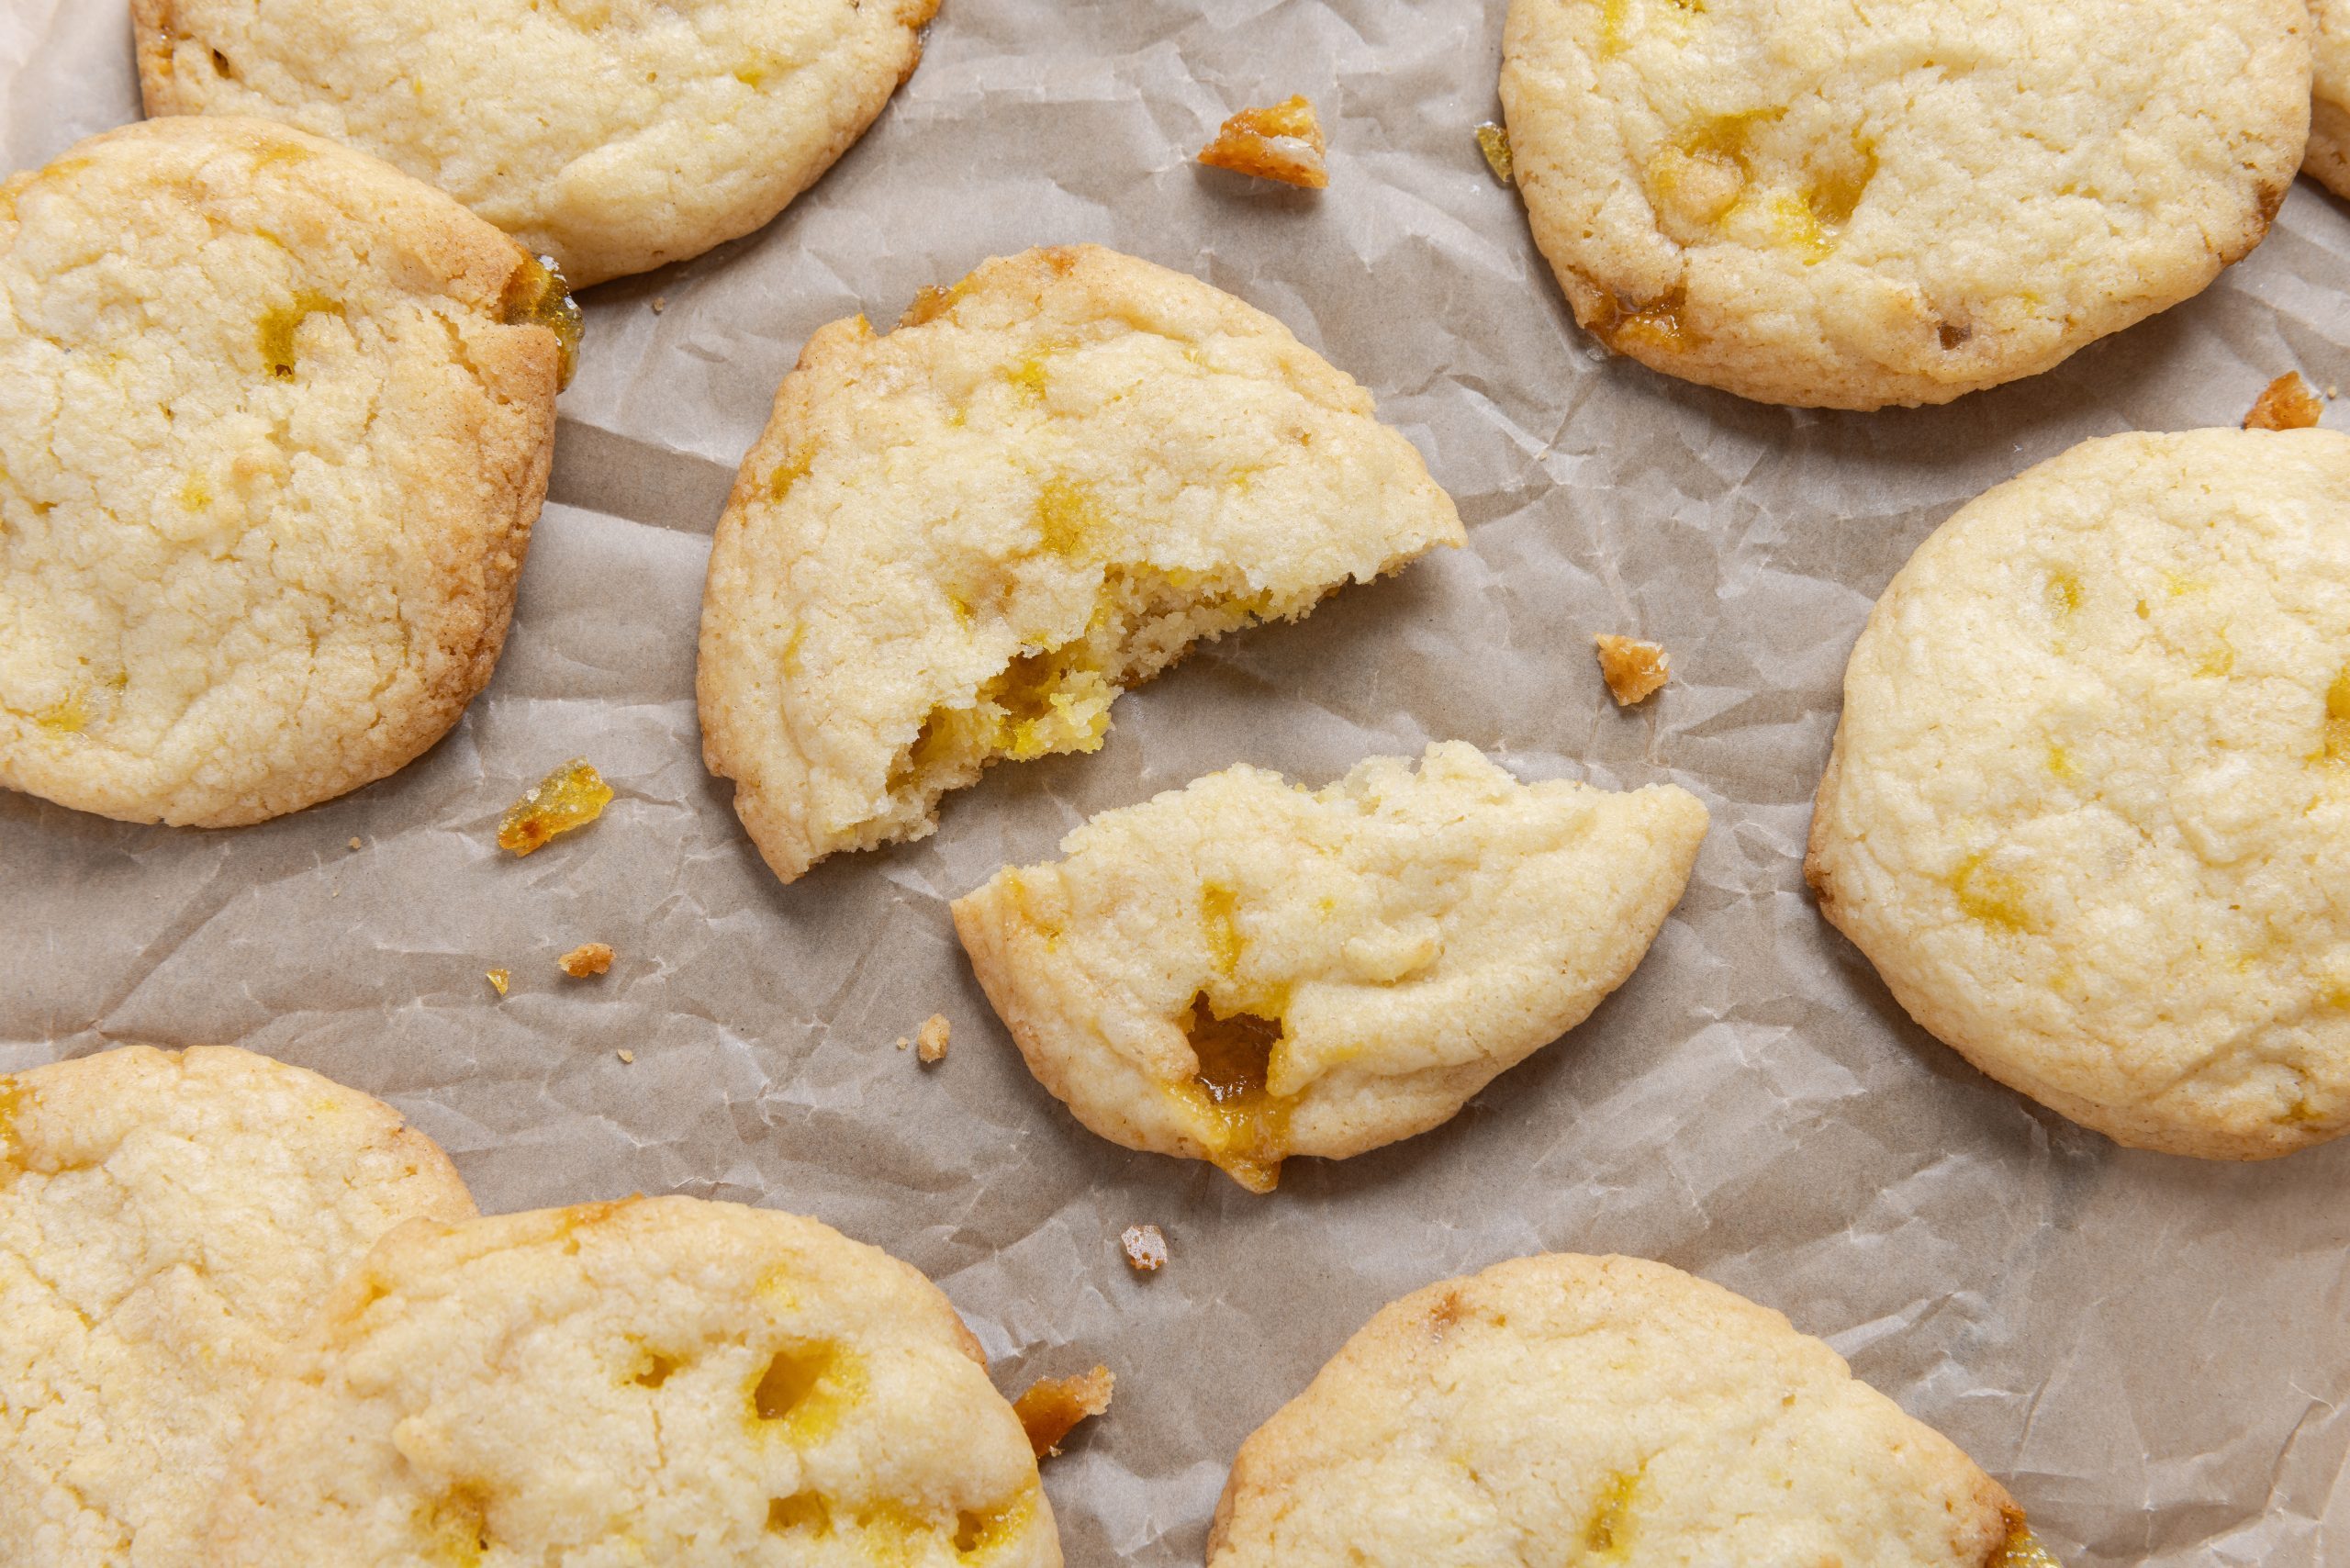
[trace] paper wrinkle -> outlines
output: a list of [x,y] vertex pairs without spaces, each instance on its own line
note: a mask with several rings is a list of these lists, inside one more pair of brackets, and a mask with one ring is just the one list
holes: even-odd
[[[1999,1477],[2074,1568],[2331,1562],[2350,1526],[2344,1147],[2229,1168],[2122,1151],[1988,1082],[1910,1024],[1803,890],[1799,861],[1849,649],[1876,594],[1922,537],[1973,494],[2093,434],[2233,423],[2276,374],[2350,383],[2350,221],[2329,196],[2297,186],[2266,244],[2205,295],[2030,381],[1932,410],[1829,415],[1752,405],[1609,359],[1581,333],[1472,134],[1494,110],[1502,5],[1448,10],[1401,0],[946,0],[920,69],[863,141],[775,225],[699,259],[590,292],[581,374],[564,399],[554,476],[498,677],[447,740],[396,777],[287,820],[222,833],[131,827],[0,794],[0,1071],[128,1040],[244,1043],[386,1097],[451,1150],[487,1211],[673,1190],[812,1213],[937,1278],[986,1346],[1002,1387],[1109,1364],[1117,1399],[1045,1473],[1071,1563],[1196,1564],[1231,1453],[1382,1304],[1426,1282],[1544,1248],[1657,1256],[1782,1310]],[[700,764],[692,676],[707,539],[780,379],[817,326],[862,312],[878,327],[990,254],[1090,240],[1198,274],[1265,308],[1370,388],[1460,504],[1470,545],[1328,599],[1304,622],[1231,635],[1121,701],[1100,754],[1000,767],[946,802],[938,834],[775,882]],[[1476,743],[1525,777],[1684,785],[1714,814],[1687,895],[1639,972],[1570,1037],[1505,1075],[1445,1127],[1348,1162],[1292,1161],[1277,1195],[1251,1197],[1206,1166],[1124,1151],[1084,1132],[1027,1075],[962,962],[944,904],[1008,863],[1044,860],[1084,817],[1246,760],[1315,785],[1439,737]],[[0,125],[15,168],[138,113],[124,6],[25,0],[0,15]],[[1278,190],[1191,162],[1225,115],[1300,91],[1331,133],[1329,191]],[[601,821],[519,861],[493,847],[505,805],[568,756],[588,756],[618,791]],[[1662,641],[1674,682],[1639,709],[1614,710],[1589,644],[1604,630]],[[935,1011],[953,1022],[952,1053],[931,1070],[894,1046]],[[1133,1275],[1116,1236],[1137,1222],[1167,1232],[1169,1265]],[[616,947],[610,975],[567,980],[554,958],[588,939]]]

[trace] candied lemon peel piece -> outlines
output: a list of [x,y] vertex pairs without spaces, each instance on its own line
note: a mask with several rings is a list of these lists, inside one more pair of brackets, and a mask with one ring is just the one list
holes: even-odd
[[2308,429],[2318,425],[2323,411],[2323,401],[2298,372],[2289,371],[2266,385],[2243,420],[2243,428],[2270,431]]
[[575,758],[558,767],[507,810],[502,817],[497,841],[500,847],[521,857],[534,852],[559,834],[583,827],[598,819],[614,793],[585,758]]

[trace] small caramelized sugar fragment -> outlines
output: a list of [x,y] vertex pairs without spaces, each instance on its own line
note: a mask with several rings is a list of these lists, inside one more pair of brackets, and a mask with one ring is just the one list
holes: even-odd
[[557,835],[595,822],[614,793],[585,758],[575,758],[554,769],[505,812],[497,839],[499,846],[520,856],[528,856]]
[[1098,1365],[1089,1372],[1076,1377],[1040,1380],[1017,1398],[1013,1408],[1039,1460],[1058,1453],[1061,1442],[1075,1427],[1088,1417],[1100,1415],[1110,1406],[1115,1379],[1106,1367]]
[[584,336],[584,315],[553,258],[527,256],[508,281],[501,302],[500,319],[504,325],[537,325],[553,331],[558,348],[558,391],[569,385],[576,366],[578,351]]
[[1248,1190],[1263,1194],[1275,1189],[1285,1155],[1290,1107],[1288,1101],[1272,1094],[1268,1088],[1271,1055],[1283,1033],[1280,1021],[1244,1012],[1227,1018],[1216,1015],[1204,991],[1196,996],[1184,1028],[1199,1066],[1196,1075],[1184,1088],[1211,1160]]
[[2350,667],[2345,667],[2330,685],[2325,695],[2322,756],[2327,761],[2341,762],[2350,759]]
[[1302,95],[1294,95],[1278,105],[1245,109],[1225,120],[1216,138],[1197,154],[1200,163],[1307,188],[1326,188],[1328,182],[1324,158],[1327,144],[1310,101]]
[[588,943],[568,951],[557,961],[562,971],[572,978],[586,978],[601,975],[609,971],[614,958],[614,951],[609,945],[601,943]]
[[509,993],[510,980],[510,971],[503,968],[496,968],[485,971],[485,978],[501,998]]
[[916,1036],[917,1055],[923,1063],[934,1063],[944,1058],[947,1053],[950,1038],[950,1022],[942,1014],[933,1014],[921,1027]]
[[2020,1516],[2011,1518],[2008,1535],[2001,1546],[1985,1564],[1985,1568],[2062,1568],[2061,1562],[2036,1537]]
[[1596,634],[1594,640],[1603,678],[1618,707],[1629,707],[1643,700],[1665,685],[1670,676],[1669,658],[1664,649],[1656,644],[1615,634]]
[[2297,372],[2288,372],[2274,380],[2263,390],[2243,421],[2244,428],[2271,431],[2307,429],[2318,425],[2323,409],[2322,400]]
[[1139,1225],[1127,1226],[1121,1234],[1121,1240],[1129,1267],[1138,1272],[1154,1272],[1168,1261],[1169,1252],[1163,1234],[1156,1225]]
[[1506,129],[1497,123],[1486,122],[1475,127],[1475,138],[1488,168],[1498,182],[1505,185],[1515,185],[1513,151]]
[[1685,352],[1697,342],[1697,336],[1682,318],[1686,306],[1686,286],[1677,285],[1659,298],[1634,308],[1610,293],[1602,293],[1598,305],[1583,325],[1609,348],[1618,353],[1630,353],[1636,345],[1672,352]]
[[829,1508],[823,1495],[813,1492],[801,1492],[789,1497],[770,1499],[767,1525],[768,1531],[783,1533],[798,1530],[818,1536],[829,1536],[833,1529]]
[[1033,1487],[1024,1488],[1006,1502],[990,1510],[958,1510],[951,1543],[959,1559],[981,1562],[994,1556],[1019,1535],[1034,1515],[1036,1493]]

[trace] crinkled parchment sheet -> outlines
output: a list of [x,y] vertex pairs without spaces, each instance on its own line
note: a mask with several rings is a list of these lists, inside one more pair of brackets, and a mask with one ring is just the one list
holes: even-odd
[[[1494,116],[1503,0],[946,0],[923,63],[858,148],[767,230],[687,264],[597,289],[512,631],[494,683],[444,742],[396,778],[285,820],[225,833],[130,827],[0,793],[0,1070],[128,1041],[244,1043],[388,1098],[450,1149],[487,1211],[677,1191],[807,1212],[915,1263],[951,1294],[1007,1387],[1106,1361],[1117,1400],[1046,1473],[1072,1563],[1193,1564],[1234,1449],[1387,1299],[1535,1249],[1635,1252],[1690,1269],[1782,1310],[2007,1483],[2071,1565],[2340,1563],[2350,1555],[2344,1240],[2350,1141],[2257,1167],[2125,1152],[1981,1078],[1911,1025],[1803,890],[1797,865],[1848,650],[1874,598],[1915,545],[1964,498],[2090,435],[2233,422],[2283,369],[2350,385],[2350,213],[2303,181],[2265,246],[2200,298],[2084,352],[2053,375],[1933,410],[1829,416],[1753,405],[1606,360],[1572,320],[1471,128]],[[1329,600],[1304,622],[1232,636],[1122,700],[1102,753],[993,769],[920,845],[835,857],[788,889],[766,871],[699,760],[691,687],[699,586],[712,524],[776,385],[813,328],[861,310],[878,323],[990,254],[1092,240],[1198,274],[1270,311],[1370,387],[1460,504],[1470,545]],[[1525,776],[1683,784],[1707,800],[1715,823],[1683,905],[1624,990],[1438,1131],[1348,1162],[1294,1161],[1276,1196],[1253,1198],[1205,1165],[1128,1153],[1087,1134],[1026,1075],[960,958],[945,903],[1009,861],[1045,859],[1077,822],[1242,759],[1315,782],[1436,737],[1466,738]],[[10,0],[0,11],[0,113],[12,167],[137,114],[123,0]],[[1331,188],[1319,196],[1252,185],[1188,161],[1225,113],[1304,91],[1331,135]],[[498,812],[551,765],[589,756],[619,792],[600,823],[520,862],[493,848]],[[1605,697],[1589,646],[1594,631],[1638,632],[1669,645],[1676,683],[1628,715]],[[1129,1274],[1116,1233],[1146,1220],[1165,1229],[1173,1260],[1155,1277]],[[893,1047],[934,1010],[954,1021],[953,1053],[932,1070]],[[555,956],[591,938],[620,953],[603,980],[563,980]]]

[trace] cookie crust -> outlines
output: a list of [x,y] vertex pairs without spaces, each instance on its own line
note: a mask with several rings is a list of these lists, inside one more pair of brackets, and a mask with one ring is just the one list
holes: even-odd
[[1826,916],[1866,954],[1910,1015],[1990,1075],[2120,1143],[2205,1158],[2266,1159],[2331,1138],[2350,1127],[2350,936],[2336,902],[2350,859],[2350,437],[2322,429],[2117,435],[2086,442],[1969,502],[1920,547],[1874,609],[1846,670],[1843,714],[1815,809],[1806,870]]
[[442,1152],[383,1103],[309,1072],[232,1047],[196,1047],[177,1054],[133,1045],[0,1078],[0,1559],[22,1568],[142,1567],[189,1563],[252,1394],[339,1278],[381,1234],[409,1218],[465,1219],[474,1205]]
[[1537,239],[1583,326],[1613,349],[1662,372],[1764,401],[1860,409],[1934,403],[2050,368],[2087,343],[2196,294],[2261,240],[2300,163],[2309,129],[2310,21],[2300,0],[2221,0],[2180,9],[2127,0],[2045,7],[1987,0],[1909,0],[1862,8],[1819,0],[1511,0],[1500,85],[1517,176]]
[[1240,1449],[1211,1528],[1208,1568],[1394,1568],[1436,1562],[1524,1568],[1566,1561],[1774,1564],[1865,1563],[1874,1568],[1984,1568],[2024,1530],[2020,1509],[1960,1450],[1853,1376],[1838,1355],[1769,1309],[1662,1264],[1629,1258],[1545,1253],[1427,1287],[1387,1305]]
[[50,165],[0,184],[0,783],[119,820],[219,827],[262,821],[353,790],[403,767],[444,734],[493,672],[550,465],[560,342],[529,314],[545,272],[502,235],[444,196],[377,161],[267,121],[207,117],[144,122],[89,139]]
[[937,0],[710,0],[687,7],[643,0],[386,0],[362,6],[286,6],[254,0],[132,0],[142,95],[150,116],[230,113],[278,119],[374,154],[444,190],[539,254],[553,254],[577,287],[689,257],[767,224],[854,144],[915,67]]

